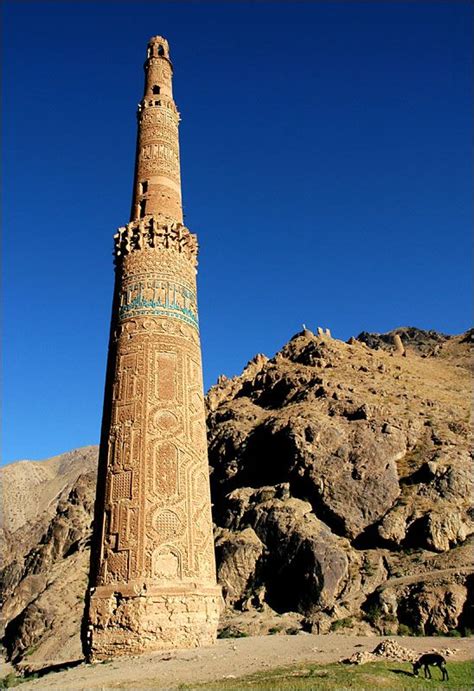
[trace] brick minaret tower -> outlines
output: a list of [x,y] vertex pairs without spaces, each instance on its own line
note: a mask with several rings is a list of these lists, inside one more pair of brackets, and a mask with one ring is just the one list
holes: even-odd
[[145,91],[138,108],[138,135],[131,221],[115,235],[116,277],[100,453],[90,578],[83,638],[87,658],[96,659],[173,647],[189,647],[210,644],[215,640],[221,597],[216,581],[212,531],[201,357],[196,298],[197,239],[183,224],[178,135],[179,116],[172,94],[172,69],[167,41],[158,35],[149,41],[145,66]]

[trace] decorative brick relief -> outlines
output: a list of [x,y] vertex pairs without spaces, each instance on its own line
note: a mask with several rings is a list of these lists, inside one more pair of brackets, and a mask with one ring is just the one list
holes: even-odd
[[118,582],[127,581],[129,576],[129,551],[123,551],[121,552],[109,552],[107,560],[107,582]]
[[180,491],[179,482],[179,451],[177,445],[171,441],[163,441],[159,439],[154,439],[149,443],[148,460],[149,490],[151,496],[158,495],[161,501],[168,500],[178,496]]
[[177,540],[184,532],[185,528],[185,524],[176,511],[173,511],[169,509],[164,510],[159,512],[155,519],[155,528],[159,536],[160,542],[165,542],[169,540]]
[[166,545],[156,550],[153,557],[153,576],[158,579],[174,582],[181,580],[182,576],[182,556],[179,550],[173,546]]
[[131,499],[132,477],[132,471],[127,471],[112,475],[112,501],[115,502],[121,499]]

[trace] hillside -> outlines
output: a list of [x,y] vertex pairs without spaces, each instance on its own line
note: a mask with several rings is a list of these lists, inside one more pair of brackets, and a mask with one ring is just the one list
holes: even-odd
[[89,563],[89,544],[96,477],[97,447],[86,447],[43,461],[20,461],[0,469],[2,490],[2,514],[0,559],[3,567],[0,573],[1,593],[1,626],[6,633],[3,641],[8,657],[17,662],[26,657],[41,664],[45,660],[70,660],[80,655],[79,626],[82,615],[85,588]]
[[[473,332],[453,337],[412,328],[397,330],[406,348],[406,357],[394,348],[394,332],[380,335],[364,333],[347,343],[308,331],[297,334],[271,359],[259,354],[237,378],[222,378],[207,394],[209,453],[219,580],[222,585],[227,607],[220,624],[224,635],[286,631],[381,633],[421,631],[427,634],[466,629],[472,617],[467,600],[472,598],[474,566],[469,536],[473,533],[472,474],[469,453],[470,350]],[[31,666],[80,658],[79,624],[82,613],[95,478],[96,446],[40,462],[23,461],[1,469],[4,496],[2,596],[6,654],[16,663]]]

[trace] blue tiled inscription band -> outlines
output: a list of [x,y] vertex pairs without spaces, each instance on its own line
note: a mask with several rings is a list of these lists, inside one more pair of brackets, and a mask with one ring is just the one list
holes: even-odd
[[127,318],[141,316],[166,316],[176,318],[198,329],[198,321],[196,297],[195,293],[181,283],[154,279],[149,281],[137,282],[128,285],[123,289],[120,297],[119,316],[121,321]]

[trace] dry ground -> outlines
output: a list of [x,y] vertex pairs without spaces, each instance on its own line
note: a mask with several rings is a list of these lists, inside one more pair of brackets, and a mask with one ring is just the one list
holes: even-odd
[[[216,646],[192,650],[176,651],[110,661],[91,665],[81,664],[64,671],[49,674],[21,685],[21,689],[74,689],[151,688],[172,689],[184,684],[191,684],[228,679],[235,679],[256,672],[299,663],[310,663],[323,664],[337,661],[358,651],[371,650],[385,637],[368,637],[333,634],[324,635],[300,634],[295,636],[281,635],[218,640]],[[423,637],[394,637],[390,638],[403,646],[422,653],[433,648],[449,648],[457,651],[449,660],[461,660],[474,659],[473,638]]]

